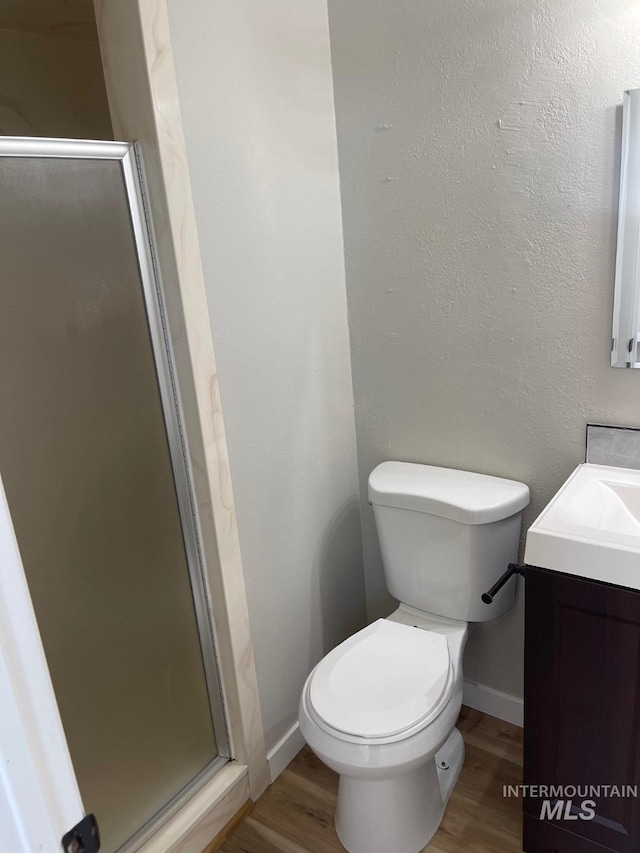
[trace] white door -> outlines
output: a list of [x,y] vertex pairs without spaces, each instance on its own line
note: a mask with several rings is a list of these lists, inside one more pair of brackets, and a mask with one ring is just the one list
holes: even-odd
[[0,848],[2,852],[47,853],[61,850],[62,837],[83,818],[84,810],[60,718],[16,540],[3,487],[0,480],[0,755],[1,761],[0,786]]

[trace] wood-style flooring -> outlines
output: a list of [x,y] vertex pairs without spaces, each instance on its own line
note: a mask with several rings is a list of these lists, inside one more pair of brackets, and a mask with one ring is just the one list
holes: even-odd
[[[450,800],[441,827],[425,850],[429,853],[521,853],[521,799],[503,797],[503,785],[516,785],[522,783],[522,729],[470,709],[463,707],[458,725],[466,743],[466,755],[463,770]],[[338,776],[322,764],[306,747],[262,796],[251,813],[237,827],[221,848],[224,853],[345,853],[334,830],[334,815],[338,786]]]

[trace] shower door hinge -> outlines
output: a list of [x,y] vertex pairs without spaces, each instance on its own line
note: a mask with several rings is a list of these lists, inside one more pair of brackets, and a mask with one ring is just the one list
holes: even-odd
[[94,814],[88,814],[68,832],[62,837],[62,848],[65,853],[98,853],[100,846],[100,838],[98,826],[96,818]]

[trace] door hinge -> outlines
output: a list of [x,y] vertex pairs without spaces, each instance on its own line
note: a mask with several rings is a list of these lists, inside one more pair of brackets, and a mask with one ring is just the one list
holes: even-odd
[[62,848],[65,853],[98,853],[100,846],[100,836],[97,821],[94,814],[88,814],[75,826],[62,837]]

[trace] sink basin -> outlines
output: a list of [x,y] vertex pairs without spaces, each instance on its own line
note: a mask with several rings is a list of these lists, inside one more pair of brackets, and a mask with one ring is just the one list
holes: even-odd
[[637,589],[640,589],[640,471],[592,464],[580,464],[529,529],[526,542],[525,560],[527,564]]

